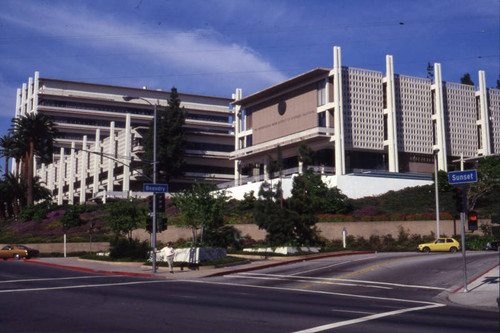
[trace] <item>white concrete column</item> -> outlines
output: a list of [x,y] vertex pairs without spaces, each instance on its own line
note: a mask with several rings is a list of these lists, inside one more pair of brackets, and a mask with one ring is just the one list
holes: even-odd
[[108,153],[111,158],[107,158],[107,168],[108,172],[107,187],[107,191],[109,192],[113,191],[114,179],[114,167],[115,163],[113,159],[115,155],[115,123],[113,120],[110,124],[110,131],[108,139]]
[[57,203],[59,205],[63,204],[63,192],[64,186],[65,166],[65,162],[64,149],[62,146],[60,149],[60,157],[58,165],[58,172],[57,174],[58,182],[57,186],[58,190]]
[[87,151],[87,135],[83,135],[83,140],[82,149],[79,154],[79,160],[81,160],[80,165],[81,167],[79,171],[80,171],[80,189],[79,196],[80,194],[79,202],[80,204],[84,204],[86,200],[86,184],[88,169],[88,158],[89,154]]
[[73,205],[74,201],[74,185],[76,172],[76,168],[75,143],[76,142],[72,141],[71,146],[71,150],[69,164],[69,175],[68,179],[69,189],[69,197],[68,195],[69,204]]
[[18,88],[16,94],[16,103],[15,116],[16,118],[20,116],[21,115],[22,103],[21,105],[22,101],[21,97],[22,95],[21,89]]
[[388,172],[399,172],[398,151],[396,107],[395,98],[395,84],[393,62],[393,57],[390,55],[386,55],[386,75],[385,79],[386,83],[387,108],[384,112],[387,116],[387,130],[388,136],[387,140],[388,152]]
[[131,115],[127,113],[126,118],[125,134],[124,157],[122,160],[123,164],[123,176],[122,191],[127,192],[130,190],[130,175],[131,153],[131,145],[132,147],[131,139],[132,135],[131,130]]
[[26,83],[24,83],[22,84],[21,99],[21,115],[26,115],[26,103],[27,105],[26,99],[27,87]]
[[48,188],[52,191],[56,188],[54,187],[55,177],[56,165],[55,163],[51,163],[48,168],[48,178],[47,182]]
[[[240,132],[241,120],[241,106],[236,104],[233,111],[234,113],[234,134],[235,138],[234,149],[237,151],[244,147],[239,147]],[[235,159],[234,170],[234,181],[236,186],[240,185],[241,174],[240,173],[240,161]],[[235,101],[241,100],[242,96],[242,88],[237,88],[233,96]]]
[[489,124],[488,100],[487,97],[487,90],[485,78],[485,71],[480,70],[479,73],[479,89],[480,113],[480,118],[477,123],[481,126],[481,131],[480,133],[482,146],[479,151],[482,155],[486,156],[492,154],[491,147],[491,140]]
[[37,70],[34,75],[34,79],[33,98],[33,113],[36,114],[37,114],[38,104],[38,99],[39,81],[39,73]]
[[33,103],[32,97],[33,95],[33,78],[31,77],[29,77],[28,82],[27,94],[26,107],[26,112],[28,113],[32,113]]
[[333,54],[334,60],[334,65],[333,69],[334,75],[334,104],[335,108],[334,115],[334,120],[335,160],[335,175],[343,175],[346,173],[345,166],[345,149],[344,136],[343,109],[342,86],[342,77],[341,54],[341,48],[335,45]]
[[92,193],[95,198],[96,194],[99,192],[99,180],[100,162],[101,158],[100,156],[101,150],[100,152],[101,147],[100,136],[100,129],[96,129],[94,148],[94,153],[93,174],[93,186]]
[[444,98],[443,89],[441,68],[441,64],[435,62],[434,66],[435,82],[433,86],[435,93],[435,110],[436,112],[434,116],[436,121],[436,138],[437,144],[434,148],[439,148],[438,157],[438,169],[441,170],[448,171],[447,166],[447,155],[446,140],[445,121]]

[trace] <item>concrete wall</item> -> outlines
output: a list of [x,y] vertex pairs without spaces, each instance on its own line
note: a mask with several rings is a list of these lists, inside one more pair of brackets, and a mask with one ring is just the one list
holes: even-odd
[[[64,243],[34,243],[30,244],[22,243],[29,247],[40,251],[40,253],[64,253]],[[67,253],[76,252],[90,252],[90,242],[79,242],[77,243],[67,243]],[[103,251],[107,251],[109,248],[109,242],[92,242],[91,248],[92,252]],[[6,245],[8,244],[0,244],[0,248]]]
[[[342,239],[342,233],[344,226],[348,236],[363,237],[366,239],[373,235],[383,236],[390,234],[396,239],[401,228],[410,235],[415,234],[419,234],[423,236],[430,235],[432,231],[436,235],[436,221],[383,221],[377,222],[373,221],[369,222],[323,222],[315,224],[320,231],[321,236],[329,240],[338,240]],[[174,242],[180,238],[188,240],[192,240],[192,234],[191,229],[175,227],[169,227],[167,230],[157,235],[157,241],[164,243],[170,241]],[[259,229],[257,225],[253,224],[235,224],[234,227],[241,231],[241,236],[248,236],[257,241],[264,240],[266,235],[266,231]],[[461,230],[460,221],[446,220],[440,221],[440,232],[441,236],[448,236],[459,235]],[[150,234],[144,230],[135,230],[132,237],[142,240],[150,241]],[[479,230],[473,233],[482,236],[481,225],[489,225],[491,220],[479,220]],[[465,233],[470,233],[467,229]]]
[[[322,180],[329,188],[336,187],[351,199],[356,199],[368,196],[376,196],[381,195],[391,190],[397,191],[409,187],[428,185],[433,184],[432,180],[423,180],[396,178],[361,176],[351,174],[339,176],[329,175],[323,175]],[[253,190],[256,197],[263,182],[256,182],[226,189],[227,194],[233,198],[243,200],[245,194]],[[293,177],[282,178],[283,195],[286,198],[290,197],[293,184]],[[275,184],[278,179],[274,179],[271,183]]]

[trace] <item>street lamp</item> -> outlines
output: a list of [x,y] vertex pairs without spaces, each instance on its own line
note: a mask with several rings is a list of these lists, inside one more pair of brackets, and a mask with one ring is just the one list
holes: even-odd
[[437,154],[438,154],[440,150],[439,148],[435,148],[433,151],[434,163],[435,183],[435,196],[436,214],[437,234],[437,238],[441,237],[440,236],[440,225],[439,206],[439,194],[438,189],[439,191],[438,184],[438,171]]
[[[157,147],[156,149],[157,141],[157,105],[152,103],[146,99],[141,97],[123,96],[123,100],[128,101],[140,99],[153,106],[154,110],[154,121],[153,144],[153,184],[157,184]],[[156,203],[156,193],[154,193],[153,208],[152,236],[151,244],[152,250],[152,269],[153,273],[156,273],[156,222],[157,218]]]

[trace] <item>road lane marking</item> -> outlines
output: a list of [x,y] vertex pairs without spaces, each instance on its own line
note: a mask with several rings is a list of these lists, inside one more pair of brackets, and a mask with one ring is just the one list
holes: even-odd
[[372,259],[378,256],[376,256],[375,254],[375,256],[371,256],[369,257],[352,260],[348,260],[341,262],[317,268],[299,272],[291,274],[291,275],[295,275],[308,273],[312,272],[329,268],[337,266],[342,264],[355,262],[365,260]]
[[27,282],[48,281],[69,280],[80,279],[84,279],[105,278],[113,278],[124,277],[115,275],[104,276],[100,275],[101,276],[77,276],[73,277],[55,278],[46,278],[26,279],[12,280],[0,281],[0,284],[8,283]]
[[[262,280],[273,280],[284,281],[305,282],[309,282],[308,280],[294,277],[292,279],[284,277],[266,277],[250,276],[232,275],[231,278],[247,279]],[[325,281],[324,284],[335,285],[349,286],[358,287],[370,288],[383,289],[394,289],[390,287],[380,286],[369,285],[356,283],[351,283],[331,281]]]
[[289,291],[293,291],[303,293],[308,293],[340,296],[354,298],[369,299],[386,301],[401,302],[407,303],[426,304],[431,305],[442,304],[433,302],[404,299],[377,296],[361,295],[335,292],[315,290],[305,289],[291,288],[279,287],[263,286],[242,284],[227,282],[206,281],[198,280],[186,280],[183,282],[220,285],[235,286],[252,288],[261,289],[274,290]]
[[412,308],[403,309],[387,312],[372,315],[355,319],[323,325],[308,329],[294,332],[295,333],[313,333],[320,332],[344,326],[356,324],[381,318],[405,313],[409,312],[418,311],[440,307],[447,306],[443,304],[434,304],[430,305]]
[[334,312],[351,313],[364,314],[368,314],[370,315],[375,314],[374,312],[360,311],[345,310],[337,309],[332,309],[329,311]]
[[[414,257],[410,257],[400,258],[392,260],[376,265],[372,266],[353,272],[342,275],[331,279],[333,281],[341,279],[344,279],[352,276],[370,271],[390,264],[408,260],[416,258],[421,258],[421,256],[412,256]],[[307,285],[300,287],[306,289],[314,286],[318,284],[325,283],[326,281],[324,282],[320,282]]]
[[12,289],[0,290],[0,293],[5,293],[26,292],[42,291],[59,290],[71,289],[92,288],[98,288],[116,286],[137,285],[144,284],[165,283],[169,282],[170,283],[174,281],[181,281],[179,280],[154,280],[152,281],[136,281],[132,282],[112,283],[103,284],[87,285],[62,286],[58,287],[48,287],[17,289]]
[[[348,279],[341,279],[342,281],[367,284],[387,286],[397,287],[412,288],[418,289],[441,290],[439,291],[447,290],[447,288],[418,285],[401,284],[399,283],[381,282],[364,280]],[[235,275],[231,275],[228,277],[236,277],[237,275],[258,276],[265,276],[287,278],[299,278],[303,280],[314,280],[321,281],[325,283],[334,282],[339,278],[328,278],[310,277],[300,276],[302,277],[297,277],[289,275],[270,274],[262,273],[255,273],[247,272],[249,273],[242,272]]]

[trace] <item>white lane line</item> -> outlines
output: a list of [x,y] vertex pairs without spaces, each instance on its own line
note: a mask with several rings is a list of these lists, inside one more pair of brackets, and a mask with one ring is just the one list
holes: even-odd
[[[347,279],[341,279],[333,277],[331,278],[327,278],[309,277],[301,276],[300,279],[312,281],[317,281],[330,282],[343,281],[348,282],[369,284],[374,285],[389,286],[409,288],[423,289],[438,290],[447,290],[446,288],[427,286],[417,285],[413,285],[394,283],[385,282],[369,281],[365,280]],[[253,276],[264,276],[284,278],[291,278],[296,279],[297,277],[290,275],[271,274],[255,273],[249,273],[241,272],[243,273],[238,273],[234,275],[230,275],[227,277],[234,277],[238,275]]]
[[260,289],[276,290],[287,291],[291,291],[303,293],[308,293],[330,295],[341,296],[345,297],[380,300],[387,301],[410,303],[423,304],[433,305],[440,304],[432,302],[403,299],[362,295],[344,293],[323,291],[306,289],[287,288],[281,287],[262,286],[233,283],[225,282],[205,281],[199,280],[189,280],[186,282],[205,284],[222,285],[244,287]]
[[349,313],[366,314],[370,314],[370,315],[374,314],[374,312],[360,311],[344,310],[336,309],[332,309],[329,311],[334,312],[338,312]]
[[435,305],[430,305],[418,307],[404,309],[381,313],[359,318],[340,322],[333,323],[295,332],[293,333],[314,333],[323,331],[344,326],[351,325],[381,318],[400,314],[404,313],[429,309],[433,308],[447,306],[443,304],[433,304]]
[[[261,280],[271,280],[301,282],[310,282],[310,280],[303,279],[297,278],[289,279],[291,278],[269,277],[248,276],[234,275],[229,276],[232,278],[246,279]],[[339,282],[333,280],[327,280],[323,282],[323,284],[334,285],[351,286],[367,288],[386,289],[394,289],[390,287],[389,287],[369,285],[363,284],[349,283]]]
[[100,275],[102,276],[77,276],[73,277],[55,278],[46,278],[28,279],[8,280],[4,281],[0,281],[0,284],[10,283],[25,282],[47,281],[71,280],[82,279],[106,278],[113,278],[122,277],[124,276],[112,275],[104,276]]
[[114,286],[137,285],[144,284],[165,283],[169,282],[180,281],[181,280],[154,280],[152,281],[137,281],[133,282],[113,283],[104,284],[86,285],[63,286],[59,287],[54,287],[34,288],[16,289],[0,290],[0,293],[6,293],[27,292],[41,291],[60,290],[71,289],[92,288],[109,287]]
[[295,273],[289,275],[295,275],[308,273],[312,272],[329,268],[337,266],[343,264],[355,262],[365,260],[372,259],[378,256],[375,256],[377,255],[373,256],[372,256],[364,258],[360,258],[358,259],[345,261],[329,265],[320,267],[318,268],[302,271]]

